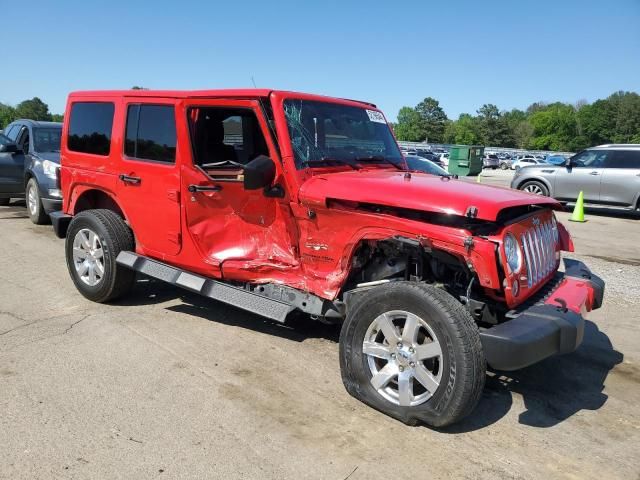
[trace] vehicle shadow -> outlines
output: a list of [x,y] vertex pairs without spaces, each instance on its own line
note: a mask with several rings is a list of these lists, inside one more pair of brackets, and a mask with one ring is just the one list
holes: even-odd
[[519,423],[528,426],[543,428],[555,426],[581,410],[597,410],[605,404],[608,397],[603,391],[605,381],[609,373],[615,366],[623,361],[623,355],[614,349],[607,335],[600,331],[594,322],[586,321],[583,343],[575,353],[552,357],[530,367],[514,372],[488,371],[486,385],[480,402],[474,413],[460,423],[441,430],[447,433],[461,433],[481,429],[496,422],[508,413],[512,406],[514,393],[521,396],[526,410],[519,415]]
[[181,304],[166,306],[167,310],[199,317],[214,322],[252,330],[258,332],[277,336],[298,342],[313,338],[320,338],[338,342],[340,330],[340,325],[328,325],[312,319],[307,315],[296,312],[291,313],[284,324],[263,317],[223,303],[184,290],[169,284],[149,278],[139,277],[132,293],[114,302],[113,305],[128,306],[151,305],[179,299]]
[[11,203],[7,206],[0,208],[0,214],[1,212],[0,220],[4,220],[23,219],[29,218],[26,211],[26,204],[24,200],[20,199],[14,200],[12,199]]
[[[592,215],[594,216],[616,218],[635,220],[640,220],[640,213],[632,210],[620,208],[603,206],[585,205],[584,212],[586,216]],[[564,203],[564,211],[570,213],[573,211],[575,204],[571,203]]]
[[[519,415],[519,423],[532,427],[545,428],[555,426],[581,410],[597,410],[605,404],[608,397],[603,391],[605,381],[610,371],[623,360],[623,355],[614,349],[609,337],[598,329],[596,324],[587,320],[585,324],[584,340],[579,349],[571,354],[552,357],[530,367],[514,372],[488,370],[485,388],[478,406],[473,413],[461,422],[450,427],[438,429],[444,433],[464,433],[484,428],[502,419],[512,409],[514,395],[521,395],[526,410]],[[137,281],[133,293],[113,304],[123,306],[135,306],[157,304],[174,300],[181,301],[167,306],[167,310],[199,317],[210,321],[276,336],[297,342],[315,338],[321,338],[338,343],[340,331],[340,325],[327,325],[312,319],[307,315],[294,313],[282,324],[222,303],[183,290],[160,281],[141,277]]]

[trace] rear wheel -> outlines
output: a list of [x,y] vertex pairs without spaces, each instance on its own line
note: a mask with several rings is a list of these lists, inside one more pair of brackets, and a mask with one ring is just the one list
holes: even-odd
[[8,198],[0,198],[0,206],[8,206],[10,202],[10,199]]
[[446,292],[425,284],[409,282],[395,282],[364,293],[351,305],[340,335],[340,360],[343,383],[351,395],[378,410],[409,425],[415,425],[421,422],[434,427],[446,426],[462,419],[474,409],[480,397],[485,381],[486,365],[477,327],[466,310]]
[[540,182],[534,181],[529,181],[522,184],[519,188],[521,190],[530,193],[543,196],[549,196],[549,192],[546,186]]
[[117,264],[115,260],[121,251],[134,251],[134,242],[132,232],[120,216],[109,210],[98,209],[85,211],[75,216],[69,226],[67,234],[65,247],[67,267],[75,285],[82,295],[95,302],[106,302],[114,299],[126,293],[132,286],[135,279],[135,272]]
[[509,165],[508,164],[503,162],[503,163],[500,164],[500,168],[503,170],[505,170],[509,169]]

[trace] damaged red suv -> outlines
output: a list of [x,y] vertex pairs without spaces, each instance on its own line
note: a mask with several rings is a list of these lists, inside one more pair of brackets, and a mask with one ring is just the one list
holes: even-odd
[[581,344],[584,326],[583,314],[601,306],[605,284],[582,263],[567,259],[560,273],[561,252],[574,249],[569,234],[553,215],[560,205],[552,199],[511,190],[460,181],[448,175],[437,176],[409,171],[383,114],[371,103],[290,92],[253,89],[197,91],[100,91],[71,93],[67,105],[61,150],[63,210],[52,215],[57,235],[66,238],[66,260],[71,278],[83,296],[104,303],[128,292],[138,272],[283,323],[293,311],[304,312],[319,321],[342,324],[339,356],[343,382],[350,395],[407,424],[449,425],[471,413],[481,396],[487,364],[498,370],[516,370],[555,354],[571,352]]

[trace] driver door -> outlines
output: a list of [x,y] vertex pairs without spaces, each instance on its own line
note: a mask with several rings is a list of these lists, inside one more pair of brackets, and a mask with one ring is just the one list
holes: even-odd
[[574,156],[571,160],[571,166],[558,169],[556,176],[554,197],[560,200],[575,201],[582,190],[585,202],[599,203],[600,197],[600,186],[603,172],[603,168],[609,152],[604,150],[586,150]]
[[21,197],[24,193],[24,154],[13,151],[5,151],[17,148],[7,137],[0,135],[0,193],[5,194],[15,194]]
[[[203,261],[213,267],[213,273],[228,279],[243,281],[270,281],[284,277],[299,266],[294,240],[297,236],[282,173],[282,165],[268,129],[259,102],[255,100],[190,100],[184,102],[192,154],[191,164],[185,164],[181,175],[182,189],[185,194],[185,215],[187,232]],[[245,190],[243,183],[243,166],[260,155],[267,155],[275,162],[277,171],[274,184],[279,186],[279,195],[268,194],[266,190]]]

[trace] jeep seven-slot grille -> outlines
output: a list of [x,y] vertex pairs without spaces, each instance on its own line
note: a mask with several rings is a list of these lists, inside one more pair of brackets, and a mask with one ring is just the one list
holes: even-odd
[[521,238],[526,264],[528,288],[530,288],[555,270],[557,261],[556,256],[556,235],[551,220],[540,224],[531,228],[524,233]]

